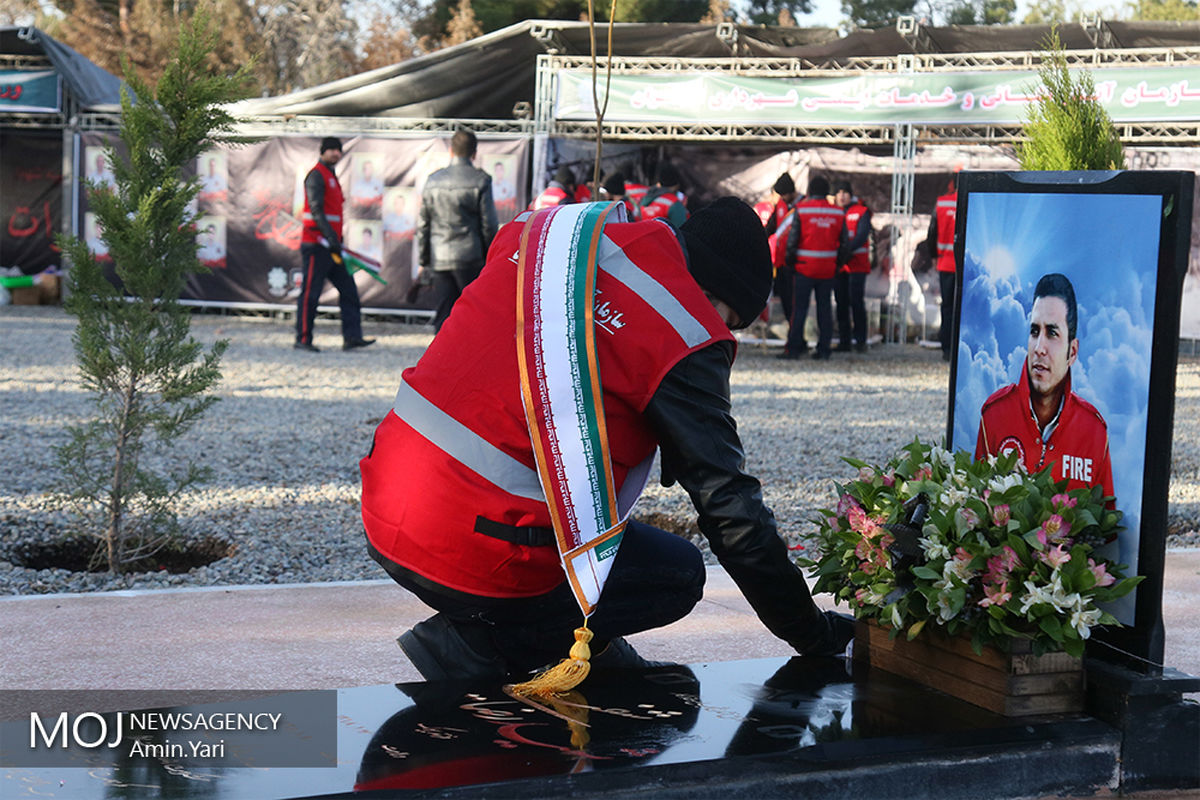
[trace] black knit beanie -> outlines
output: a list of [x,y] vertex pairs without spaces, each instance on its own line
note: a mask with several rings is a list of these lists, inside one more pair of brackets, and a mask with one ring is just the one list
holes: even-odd
[[772,260],[766,234],[757,213],[740,198],[728,196],[719,199],[691,215],[680,227],[688,250],[690,272],[700,286],[736,311],[740,320],[739,328],[748,327],[761,312],[769,299],[773,277]]
[[342,150],[342,144],[339,138],[335,137],[326,137],[321,140],[319,152],[322,154],[328,150],[336,149],[340,151]]
[[574,175],[569,167],[565,165],[559,166],[554,174],[553,180],[559,183],[565,187],[575,185],[575,180]]
[[786,195],[796,193],[796,188],[793,180],[789,174],[785,172],[778,178],[773,186],[773,190],[780,195]]
[[664,187],[677,186],[681,184],[682,180],[680,173],[673,165],[668,162],[664,162],[658,165],[656,176],[657,183]]
[[809,183],[808,197],[825,197],[830,194],[830,185],[828,179],[822,176],[816,176],[811,179]]
[[608,176],[603,183],[603,187],[610,196],[624,195],[626,191],[625,184],[625,179],[622,172],[617,171]]

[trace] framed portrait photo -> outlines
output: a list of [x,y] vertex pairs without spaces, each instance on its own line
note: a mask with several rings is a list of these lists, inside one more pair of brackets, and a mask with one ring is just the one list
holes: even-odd
[[955,245],[957,276],[947,440],[951,449],[967,449],[977,458],[1015,452],[1030,472],[1050,468],[1052,478],[1074,488],[1100,486],[1122,518],[1123,530],[1101,552],[1145,579],[1136,590],[1107,608],[1125,627],[1099,630],[1091,653],[1118,661],[1161,664],[1163,650],[1161,608],[1180,303],[1190,240],[1193,176],[1185,172],[962,172],[959,177]]

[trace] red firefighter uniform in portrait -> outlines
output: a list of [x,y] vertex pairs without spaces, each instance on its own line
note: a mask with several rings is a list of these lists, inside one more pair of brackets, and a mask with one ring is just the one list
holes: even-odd
[[1068,489],[1100,485],[1108,498],[1114,496],[1113,482],[1106,423],[1096,408],[1071,390],[1070,374],[1066,380],[1062,407],[1047,436],[1043,436],[1032,410],[1028,374],[1024,368],[1021,380],[1000,389],[991,395],[983,405],[975,455],[977,460],[990,455],[1006,454],[1015,449],[1027,471],[1033,473],[1052,465],[1052,477],[1055,481],[1068,480]]

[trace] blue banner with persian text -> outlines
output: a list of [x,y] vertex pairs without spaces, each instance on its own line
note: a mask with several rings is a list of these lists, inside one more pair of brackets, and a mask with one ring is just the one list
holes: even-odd
[[61,109],[61,81],[59,76],[54,70],[0,70],[0,112],[58,113]]

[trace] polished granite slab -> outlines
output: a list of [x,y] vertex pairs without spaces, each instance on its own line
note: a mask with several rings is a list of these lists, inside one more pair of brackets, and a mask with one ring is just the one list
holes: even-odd
[[[7,798],[285,798],[326,796],[469,795],[475,787],[481,797],[582,796],[650,784],[669,776],[675,789],[707,783],[715,795],[723,783],[759,779],[793,784],[799,775],[876,769],[882,786],[895,786],[888,770],[964,759],[987,762],[990,754],[1017,754],[1010,764],[1031,764],[1037,753],[1056,748],[1065,763],[1076,744],[1091,759],[1075,781],[1092,786],[1107,779],[1103,771],[1119,738],[1109,727],[1081,715],[1012,721],[913,683],[839,659],[795,657],[667,667],[592,675],[578,690],[547,704],[513,697],[497,682],[385,685],[337,690],[336,717],[336,766],[306,768],[238,766],[238,752],[201,762],[166,755],[134,757],[121,748],[90,753],[88,765],[68,768],[6,768],[0,771],[0,796]],[[896,796],[917,796],[896,785]],[[27,732],[28,722],[5,722]]]

